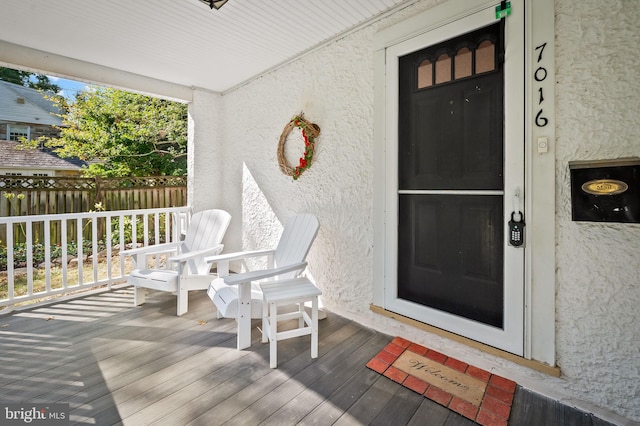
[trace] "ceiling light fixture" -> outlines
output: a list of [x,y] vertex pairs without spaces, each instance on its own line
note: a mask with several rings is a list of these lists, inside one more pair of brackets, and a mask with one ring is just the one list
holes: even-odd
[[215,8],[217,10],[227,3],[228,0],[200,0],[201,2],[206,4],[210,6],[211,9]]

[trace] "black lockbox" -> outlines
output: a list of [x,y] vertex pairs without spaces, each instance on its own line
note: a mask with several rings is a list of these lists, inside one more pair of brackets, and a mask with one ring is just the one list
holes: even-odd
[[569,161],[571,180],[572,221],[640,223],[640,157],[609,160],[585,161]]

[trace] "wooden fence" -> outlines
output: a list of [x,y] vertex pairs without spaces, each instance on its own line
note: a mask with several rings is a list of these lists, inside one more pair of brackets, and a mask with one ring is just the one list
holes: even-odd
[[[0,175],[0,217],[72,213],[79,213],[100,210],[110,211],[176,207],[185,206],[187,202],[186,177],[163,176],[155,177],[97,178],[10,176]],[[43,229],[33,229],[40,242],[44,240]],[[0,244],[6,240],[6,230],[0,228]],[[13,229],[17,242],[21,242],[21,229]],[[75,229],[69,229],[68,234],[74,235]],[[53,241],[59,239],[54,236]]]

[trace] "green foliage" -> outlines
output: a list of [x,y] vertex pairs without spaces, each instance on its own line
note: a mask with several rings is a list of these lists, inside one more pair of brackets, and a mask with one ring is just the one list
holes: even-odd
[[[123,219],[124,241],[133,241],[133,229],[131,217],[125,216]],[[120,240],[119,230],[120,228],[120,218],[114,218],[112,225],[112,244],[115,245],[119,244]],[[143,224],[140,220],[136,224],[136,232],[137,240],[141,241],[141,238],[143,238],[144,232]]]
[[[14,268],[24,267],[27,262],[27,254],[30,247],[25,243],[16,243],[13,249],[14,263],[13,261]],[[45,259],[45,246],[41,243],[34,243],[32,246],[32,251],[33,263],[36,265],[43,263]],[[0,271],[7,271],[7,247],[0,244]],[[62,247],[58,245],[50,246],[51,256],[51,260],[61,259],[62,255]],[[67,254],[70,258],[76,256],[78,252],[78,248],[76,242],[71,242],[67,244]],[[86,239],[83,243],[83,249],[84,253],[91,253],[92,247],[92,242]],[[106,247],[104,243],[100,241],[98,244],[98,250],[104,250]]]
[[91,163],[85,171],[86,176],[114,177],[168,175],[186,175],[187,123],[187,106],[179,103],[108,88],[95,88],[95,90],[78,93],[74,101],[66,105],[68,113],[61,115],[63,122],[60,138],[46,140],[47,146],[54,148],[61,157],[77,157]]
[[61,91],[60,87],[52,83],[46,75],[39,74],[8,68],[0,67],[0,79],[8,82],[36,89],[38,89],[51,94],[56,94]]

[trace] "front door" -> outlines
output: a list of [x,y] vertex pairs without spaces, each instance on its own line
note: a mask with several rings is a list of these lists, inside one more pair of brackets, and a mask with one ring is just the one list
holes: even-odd
[[513,35],[517,31],[511,18],[500,21],[483,10],[389,49],[398,71],[390,74],[397,78],[397,194],[396,280],[388,298],[388,309],[446,330],[522,355],[523,351],[523,322],[524,248],[509,245],[507,224],[513,210],[522,211],[524,162],[522,116],[524,107],[519,95],[512,95],[510,86],[523,66],[520,56],[507,54],[521,38]]
[[398,240],[398,296],[407,300],[497,327],[503,327],[503,225],[503,116],[502,25],[497,23],[492,25],[418,51],[400,58],[399,98],[399,217]]

